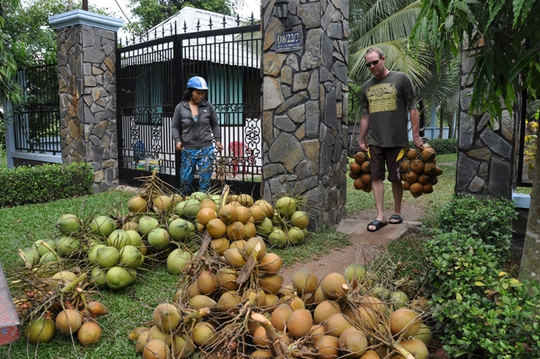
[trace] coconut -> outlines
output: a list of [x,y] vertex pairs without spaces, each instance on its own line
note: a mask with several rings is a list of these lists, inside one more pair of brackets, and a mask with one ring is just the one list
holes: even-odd
[[133,230],[137,231],[138,229],[138,223],[133,221],[130,221],[123,223],[121,228],[127,231],[129,230]]
[[334,272],[328,274],[324,276],[320,283],[321,289],[326,298],[331,299],[344,298],[349,288],[347,284],[347,280],[345,278],[341,273]]
[[284,303],[282,304],[281,304],[273,310],[271,315],[270,320],[274,328],[275,328],[280,331],[281,331],[285,330],[285,326],[290,315],[293,311],[289,305],[285,303]]
[[220,257],[224,254],[225,250],[229,249],[230,245],[230,241],[226,238],[225,237],[221,237],[221,238],[212,239],[210,246]]
[[181,218],[177,218],[172,221],[168,226],[168,232],[170,236],[173,240],[182,241],[188,238],[191,228],[187,220]]
[[421,340],[424,344],[429,345],[431,344],[433,337],[431,330],[426,324],[422,323],[418,331],[415,335],[414,338]]
[[414,311],[410,309],[406,308],[401,308],[390,314],[389,319],[389,325],[393,336],[401,336],[404,338],[412,337],[419,331],[421,324],[422,324],[418,314]]
[[304,230],[301,229],[297,227],[292,227],[288,229],[287,234],[289,240],[291,244],[295,245],[299,245],[303,243],[305,240],[305,235]]
[[251,359],[266,358],[272,358],[274,357],[273,353],[269,350],[265,349],[258,349],[254,351],[253,351],[250,356],[249,358]]
[[248,239],[257,236],[257,230],[255,224],[255,223],[251,221],[251,220],[244,224],[244,227],[245,231],[244,238]]
[[242,299],[240,295],[234,291],[224,291],[218,299],[217,306],[219,309],[224,311],[228,311],[233,309],[241,303]]
[[290,216],[297,210],[298,202],[293,198],[288,196],[284,196],[280,198],[279,198],[276,203],[276,209],[278,213],[282,216]]
[[120,258],[120,254],[117,248],[110,246],[104,246],[97,249],[95,259],[99,267],[104,268],[109,268],[115,266],[118,262]]
[[239,221],[235,221],[227,226],[227,237],[231,240],[239,240],[244,238],[245,236],[245,228],[243,223]]
[[172,202],[172,198],[166,195],[161,195],[153,199],[154,210],[157,212],[165,212],[169,210]]
[[259,270],[265,273],[270,274],[274,274],[279,272],[283,264],[283,259],[279,255],[275,253],[267,252],[260,260],[258,264]]
[[238,202],[243,206],[247,207],[251,207],[254,203],[254,200],[252,196],[248,194],[243,193],[239,195],[238,196],[236,200]]
[[94,322],[85,322],[80,328],[77,333],[77,339],[82,345],[86,347],[94,344],[99,341],[102,335],[102,331],[100,326]]
[[80,248],[80,240],[76,238],[69,236],[64,236],[59,238],[57,242],[56,249],[57,254],[63,257],[69,257],[75,254]]
[[274,228],[268,237],[268,241],[277,248],[284,248],[287,244],[287,236],[284,231],[278,228]]
[[409,299],[406,293],[402,291],[395,291],[391,294],[390,298],[393,306],[395,310],[396,309],[402,308],[407,306],[409,302]]
[[179,215],[184,218],[192,219],[195,218],[201,207],[201,203],[198,199],[194,198],[189,199],[179,202],[175,208],[175,212]]
[[217,302],[209,296],[201,294],[196,294],[190,298],[189,303],[190,306],[196,309],[209,308],[213,308],[217,307]]
[[263,207],[254,205],[249,208],[249,209],[254,222],[255,223],[259,223],[263,221],[266,217],[266,213]]
[[178,275],[181,274],[183,270],[192,259],[191,253],[184,251],[179,248],[177,248],[170,253],[167,258],[167,269],[170,274]]
[[235,206],[231,204],[225,204],[227,205],[221,207],[218,211],[218,217],[226,224],[230,224],[236,221],[237,219],[237,211]]
[[236,281],[238,277],[237,271],[231,268],[223,267],[217,271],[216,276],[218,282],[219,288],[226,290],[236,290],[239,288],[239,284]]
[[305,337],[310,330],[313,323],[312,315],[310,311],[306,309],[298,309],[289,315],[287,322],[287,330],[290,335],[295,338]]
[[269,348],[270,343],[271,343],[269,339],[268,338],[265,328],[262,326],[260,326],[255,329],[253,334],[252,337],[252,343],[254,344],[256,348],[261,349]]
[[436,151],[431,147],[424,147],[422,151],[422,157],[425,163],[426,162],[432,162],[435,160],[436,156]]
[[170,238],[169,234],[166,229],[162,228],[154,228],[148,233],[147,238],[148,244],[157,250],[162,251],[168,248],[170,244]]
[[94,285],[95,285],[99,288],[105,288],[106,286],[106,278],[105,276],[106,272],[100,268],[98,267],[94,267],[91,272],[91,280]]
[[130,237],[130,241],[129,244],[138,248],[139,248],[143,245],[142,238],[139,233],[135,230],[126,230],[126,232],[129,236]]
[[135,350],[137,354],[142,354],[145,347],[148,341],[148,339],[150,332],[148,329],[140,334],[136,341],[136,345]]
[[58,313],[55,321],[56,329],[60,332],[64,334],[72,334],[78,331],[81,326],[83,322],[83,316],[78,310],[72,309],[66,309]]
[[363,173],[367,173],[367,174],[371,173],[370,161],[365,161],[361,166],[361,172]]
[[362,165],[356,162],[351,162],[349,165],[350,172],[356,174],[361,174],[362,172]]
[[309,215],[307,212],[303,211],[295,211],[291,216],[291,225],[298,228],[303,229],[307,228],[309,224]]
[[367,336],[361,331],[356,328],[351,326],[342,333],[339,338],[339,349],[346,353],[348,358],[359,358],[365,351],[368,346]]
[[160,304],[154,309],[152,318],[154,323],[158,328],[165,333],[172,332],[181,322],[182,318],[178,310],[174,305],[167,303]]
[[358,263],[351,263],[346,267],[344,271],[344,275],[348,283],[353,285],[355,287],[360,283],[361,283],[366,273],[366,270],[364,266]]
[[218,287],[218,283],[216,275],[210,271],[206,270],[202,270],[197,277],[197,285],[199,289],[199,293],[206,295],[210,294],[215,291]]
[[147,200],[140,196],[134,196],[129,199],[127,205],[129,212],[134,213],[141,213],[146,212],[147,208]]
[[412,339],[403,340],[400,342],[401,346],[411,353],[414,357],[416,359],[427,359],[429,356],[429,352],[427,346],[421,340],[414,338],[410,338]]
[[[365,352],[364,353],[360,358],[361,359],[381,359],[381,357],[376,351],[372,350],[369,350]],[[386,354],[385,355],[386,357]]]
[[62,281],[67,283],[77,279],[77,275],[75,273],[68,271],[60,271],[56,273],[51,277],[53,279]]
[[258,206],[264,209],[265,215],[268,218],[272,218],[274,214],[274,209],[272,205],[267,201],[263,199],[260,199],[254,202],[255,207],[256,206]]
[[143,359],[169,359],[171,355],[170,350],[168,346],[163,340],[159,339],[153,339],[148,341],[144,347],[143,353]]
[[217,212],[213,208],[209,208],[208,207],[204,208],[201,208],[197,214],[196,217],[197,223],[203,226],[207,226],[205,225],[212,219],[218,218],[217,217]]
[[149,216],[144,216],[139,219],[138,226],[138,230],[141,235],[144,236],[146,235],[152,230],[159,227],[159,222],[156,218]]
[[411,170],[418,174],[420,174],[424,172],[424,162],[419,157],[411,162]]
[[246,260],[242,255],[238,248],[229,248],[222,254],[225,258],[226,262],[235,268],[240,268],[244,266],[246,262]]
[[259,306],[263,306],[266,301],[266,293],[261,289],[260,288],[257,292],[251,288],[249,288],[243,292],[243,301],[251,300],[252,295],[252,293],[255,298],[255,305],[261,307]]
[[194,328],[192,332],[192,339],[195,344],[199,346],[205,347],[210,345],[215,342],[218,337],[218,335],[213,325],[207,322],[198,322]]
[[266,274],[268,275],[263,275],[259,280],[259,284],[260,286],[265,292],[273,294],[277,294],[281,287],[284,281],[284,277],[282,275],[278,274]]
[[123,266],[129,268],[138,268],[142,265],[144,261],[144,257],[136,246],[127,245],[120,249],[120,258],[119,263]]
[[89,251],[88,249],[87,256],[88,260],[92,263],[97,263],[97,259],[96,258],[98,249],[106,247],[106,245],[104,244],[95,244],[91,246],[90,245]]
[[255,251],[256,253],[255,258],[256,256],[257,261],[260,261],[266,254],[266,244],[264,240],[260,237],[256,236],[257,237],[252,237],[248,239],[244,248],[244,251],[247,257],[251,256]]
[[149,329],[148,340],[146,341],[149,341],[153,339],[158,339],[162,340],[166,342],[168,341],[169,333],[166,333],[161,330],[156,324]]
[[69,235],[79,231],[81,227],[81,220],[76,216],[72,214],[64,214],[58,219],[56,223],[56,227],[62,234]]
[[226,235],[227,231],[227,225],[219,218],[212,218],[206,225],[206,229],[211,238],[215,239],[220,238],[221,238]]
[[353,183],[354,188],[357,190],[361,190],[365,188],[365,184],[360,176],[359,178],[355,179],[355,181]]
[[409,188],[409,189],[411,193],[414,197],[417,197],[423,194],[423,185],[417,182],[416,183],[412,183]]
[[359,151],[354,155],[354,159],[357,163],[361,164],[367,160],[368,158],[365,152]]
[[272,220],[270,218],[266,217],[262,222],[258,223],[255,225],[256,229],[256,232],[258,235],[267,236],[272,232],[273,226]]
[[188,197],[191,199],[196,199],[200,202],[201,202],[206,198],[208,198],[208,196],[206,193],[199,191],[195,191]]
[[313,346],[317,354],[317,359],[330,359],[337,358],[339,353],[339,340],[337,337],[329,335],[324,335],[317,338],[314,343]]
[[385,304],[380,299],[373,296],[364,296],[358,304],[361,306],[368,308],[374,311],[375,312],[383,314],[387,311],[387,308]]
[[87,308],[90,313],[97,315],[104,315],[109,313],[109,310],[105,305],[98,301],[92,301],[87,304]]
[[116,290],[124,288],[134,283],[136,279],[136,271],[132,270],[128,270],[121,267],[116,266],[111,268],[107,271],[105,277],[107,286],[111,289]]
[[175,359],[185,359],[190,357],[195,351],[195,346],[191,339],[185,335],[173,335],[171,343],[171,348],[173,355]]
[[324,300],[317,305],[314,310],[313,314],[314,322],[317,323],[322,323],[328,319],[331,315],[341,313],[340,307],[337,301],[329,300]]
[[92,219],[90,225],[92,232],[96,235],[106,238],[110,235],[115,228],[115,223],[113,219],[108,216],[101,215]]
[[149,332],[149,328],[142,326],[141,326],[133,328],[128,335],[128,339],[135,342],[138,341],[139,337],[145,332]]
[[49,252],[40,257],[39,264],[44,264],[58,261],[58,259],[54,252]]
[[57,245],[56,241],[52,239],[48,239],[50,240],[36,240],[34,243],[34,247],[37,249],[39,256],[42,256],[56,249],[56,245]]
[[22,263],[20,264],[25,264],[26,266],[27,262],[30,266],[32,266],[38,263],[40,258],[40,255],[37,249],[33,247],[28,247],[23,249],[19,252],[19,253],[20,258],[22,259]]
[[131,238],[129,234],[125,230],[121,229],[115,229],[117,230],[113,230],[107,238],[107,245],[110,246],[120,249],[127,245],[131,244]]
[[407,159],[411,160],[411,161],[415,159],[419,154],[418,150],[417,150],[414,148],[409,148],[405,154]]
[[27,338],[29,342],[33,344],[46,343],[52,340],[55,334],[56,330],[55,322],[51,319],[42,317],[37,319],[30,322],[27,327],[25,333]]
[[314,272],[309,269],[302,268],[294,273],[292,280],[293,285],[297,293],[301,296],[305,293],[312,293],[317,288],[318,284],[318,277]]
[[332,335],[339,338],[344,331],[348,328],[352,327],[352,325],[346,318],[342,313],[336,313],[328,316],[324,323],[325,329],[328,335]]

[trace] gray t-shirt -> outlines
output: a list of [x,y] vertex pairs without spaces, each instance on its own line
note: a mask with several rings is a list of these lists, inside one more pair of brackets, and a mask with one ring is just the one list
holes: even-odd
[[390,71],[387,76],[379,80],[374,77],[364,83],[361,95],[362,106],[369,114],[369,145],[381,147],[404,147],[408,145],[408,110],[416,108],[414,97],[415,93],[411,81],[405,73],[394,71]]

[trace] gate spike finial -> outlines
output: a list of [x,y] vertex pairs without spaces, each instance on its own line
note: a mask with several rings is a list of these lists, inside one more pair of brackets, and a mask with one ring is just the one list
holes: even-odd
[[184,21],[184,28],[183,26],[184,33],[187,33],[187,24],[185,20]]
[[211,16],[210,18],[209,16],[209,29],[211,30],[213,25],[212,20]]

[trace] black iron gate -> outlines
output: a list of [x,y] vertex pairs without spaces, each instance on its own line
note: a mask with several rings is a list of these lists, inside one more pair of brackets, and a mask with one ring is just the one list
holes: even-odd
[[208,99],[214,106],[220,121],[224,151],[216,157],[214,185],[219,186],[220,182],[227,182],[233,190],[260,196],[260,181],[262,161],[261,116],[260,102],[262,81],[260,68],[261,58],[261,40],[259,24],[225,29],[172,35],[117,49],[117,92],[119,160],[120,179],[124,184],[139,185],[138,177],[149,174],[156,167],[161,178],[178,188],[178,172],[181,157],[175,152],[171,129],[171,125],[174,108],[180,100],[188,79],[193,76],[203,76],[209,84]]

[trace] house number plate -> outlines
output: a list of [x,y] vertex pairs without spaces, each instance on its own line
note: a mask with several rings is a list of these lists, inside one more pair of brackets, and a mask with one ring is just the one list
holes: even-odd
[[280,33],[276,34],[276,47],[275,52],[285,52],[301,50],[302,44],[302,40],[301,31],[297,30],[298,31],[292,31]]

